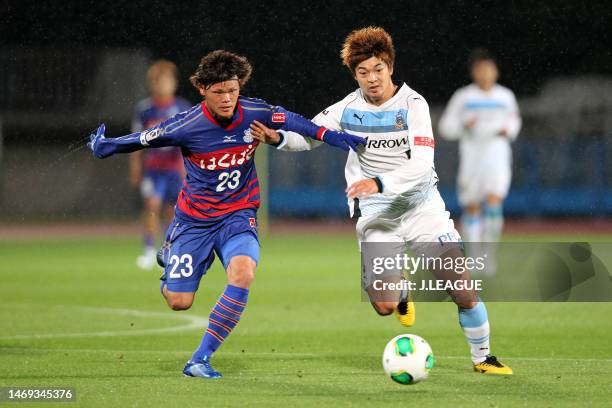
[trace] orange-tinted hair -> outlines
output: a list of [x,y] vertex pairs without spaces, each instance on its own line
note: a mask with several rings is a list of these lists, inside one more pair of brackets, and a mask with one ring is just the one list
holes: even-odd
[[348,67],[351,72],[354,73],[356,66],[362,62],[374,56],[383,60],[392,69],[395,57],[395,52],[391,37],[382,27],[370,26],[362,29],[355,30],[348,35],[344,43],[340,54],[343,64]]
[[148,68],[147,73],[147,77],[149,81],[150,81],[158,76],[163,73],[169,73],[174,76],[174,78],[178,80],[178,70],[176,65],[172,62],[168,60],[157,60]]

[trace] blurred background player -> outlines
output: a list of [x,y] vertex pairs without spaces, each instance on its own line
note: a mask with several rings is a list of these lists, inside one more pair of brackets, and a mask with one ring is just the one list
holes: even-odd
[[[425,254],[431,257],[463,257],[458,244],[460,237],[437,189],[438,178],[434,166],[434,140],[428,104],[424,98],[404,82],[392,80],[395,57],[395,51],[390,35],[381,27],[369,27],[354,31],[346,38],[341,53],[342,62],[349,69],[359,88],[335,104],[325,109],[313,119],[316,124],[366,138],[367,142],[364,148],[349,152],[345,168],[348,203],[351,217],[357,220],[356,233],[364,257],[364,243],[385,243],[385,250],[398,254],[397,248],[409,245],[415,254]],[[458,307],[459,322],[470,348],[474,371],[489,374],[512,375],[512,369],[498,361],[496,357],[490,354],[489,339],[490,329],[486,307],[473,291],[450,290],[449,294]],[[407,291],[378,290],[374,288],[372,274],[363,273],[362,286],[368,293],[372,306],[379,315],[384,316],[395,313],[402,325],[411,326],[415,321],[414,302],[410,301]],[[251,128],[255,137],[280,149],[290,151],[309,150],[321,144],[315,140],[307,139],[293,132],[274,131],[255,121]],[[432,268],[435,276],[457,276],[456,271]],[[469,272],[465,272],[464,277],[469,280]]]
[[[151,269],[156,263],[155,257],[158,246],[156,239],[166,227],[172,219],[174,214],[173,208],[176,202],[185,171],[180,150],[176,147],[169,147],[134,152],[130,157],[130,182],[135,188],[139,188],[143,199],[143,252],[137,259],[137,266],[142,269]],[[136,133],[150,128],[175,115],[190,108],[191,104],[184,99],[175,95],[178,85],[178,72],[175,64],[166,60],[158,60],[151,65],[147,72],[147,82],[151,96],[141,101],[137,104],[132,124],[132,132]],[[164,220],[160,227],[160,218]]]
[[[509,89],[496,83],[499,75],[496,62],[492,55],[484,49],[476,49],[471,54],[469,60],[469,68],[473,83],[457,90],[450,100],[439,122],[439,130],[442,136],[450,140],[460,140],[459,148],[460,160],[457,182],[458,199],[463,209],[462,222],[462,235],[472,253],[479,254],[485,249],[481,247],[480,242],[495,243],[499,241],[503,226],[503,218],[502,205],[510,187],[512,154],[510,142],[516,139],[521,127],[521,119],[514,93]],[[490,274],[495,274],[495,245],[487,245],[487,254],[488,258],[486,272]]]

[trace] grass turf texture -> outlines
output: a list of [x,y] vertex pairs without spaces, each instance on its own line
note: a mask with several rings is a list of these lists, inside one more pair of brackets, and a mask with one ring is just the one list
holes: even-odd
[[[395,406],[406,403],[415,406],[610,406],[612,399],[610,376],[612,372],[612,303],[489,303],[493,351],[516,372],[512,378],[489,377],[472,372],[468,347],[457,322],[456,306],[448,303],[418,303],[417,325],[404,330],[393,317],[379,318],[369,305],[360,301],[358,249],[352,236],[281,236],[264,238],[261,261],[243,320],[214,358],[215,367],[226,377],[215,381],[181,377],[181,369],[201,338],[203,321],[226,282],[218,261],[203,279],[193,308],[186,312],[171,312],[158,293],[158,272],[141,272],[133,265],[140,246],[137,239],[43,239],[28,241],[0,241],[2,283],[0,287],[0,386],[75,387],[78,406],[238,406],[290,405],[295,406]],[[429,380],[414,386],[400,386],[384,376],[380,359],[387,340],[406,331],[427,338],[437,359]],[[191,325],[192,329],[173,329]]]

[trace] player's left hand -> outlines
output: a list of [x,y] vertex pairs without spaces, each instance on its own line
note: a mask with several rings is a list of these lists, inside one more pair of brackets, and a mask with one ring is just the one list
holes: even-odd
[[347,195],[350,199],[359,198],[365,198],[380,191],[378,185],[374,179],[365,179],[356,182],[350,185],[346,190]]
[[105,125],[101,124],[98,128],[95,133],[90,134],[89,139],[90,137],[90,141],[86,144],[92,151],[96,157],[101,158],[101,157],[97,152],[97,148],[99,145],[101,141],[105,139],[104,132],[105,134]]
[[349,134],[344,132],[327,129],[322,137],[322,141],[328,144],[342,149],[343,150],[347,151],[350,149],[357,152],[357,146],[361,144],[362,145],[366,145],[367,143],[366,139],[361,137]]

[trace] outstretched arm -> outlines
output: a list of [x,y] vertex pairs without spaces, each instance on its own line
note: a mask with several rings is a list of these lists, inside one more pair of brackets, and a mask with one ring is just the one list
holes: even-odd
[[330,129],[324,126],[320,126],[298,114],[288,111],[281,107],[273,107],[270,127],[285,131],[294,132],[306,137],[329,144],[347,151],[350,149],[356,151],[359,144],[366,145],[366,140],[362,137],[351,135],[347,133]]
[[185,126],[181,126],[189,116],[189,112],[183,112],[172,117],[150,129],[115,138],[105,138],[105,124],[100,125],[96,132],[91,134],[88,146],[96,157],[101,158],[105,158],[118,153],[129,153],[150,147],[152,148],[170,146],[180,146],[183,138],[186,133]]

